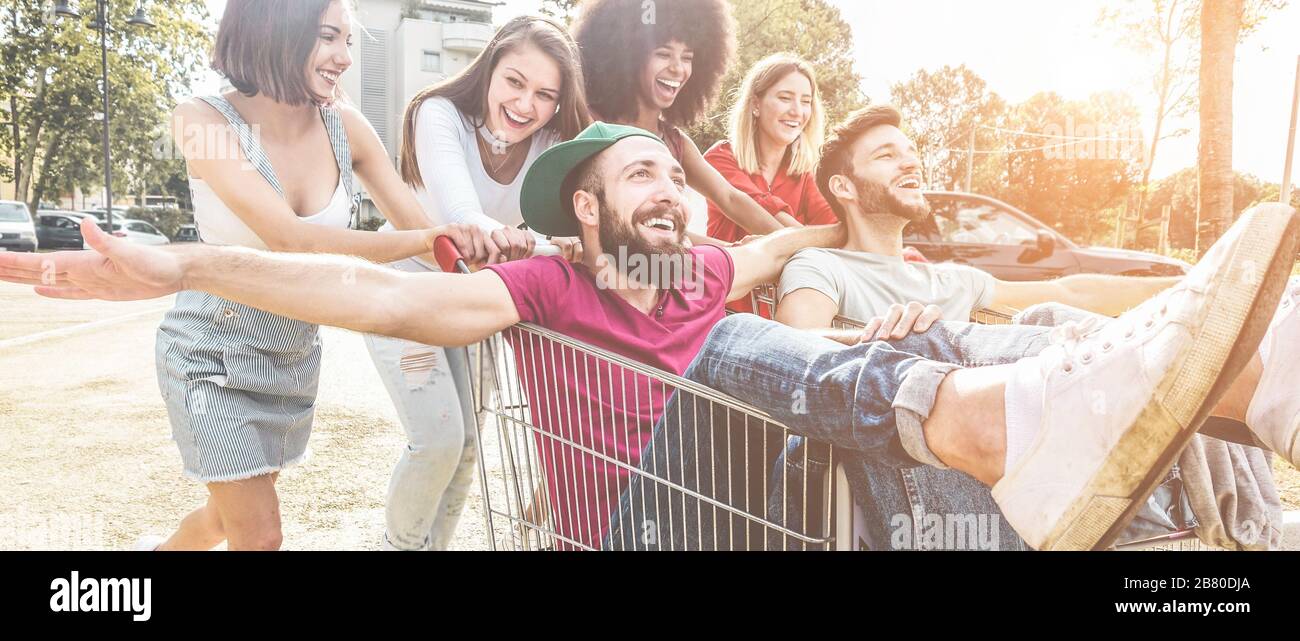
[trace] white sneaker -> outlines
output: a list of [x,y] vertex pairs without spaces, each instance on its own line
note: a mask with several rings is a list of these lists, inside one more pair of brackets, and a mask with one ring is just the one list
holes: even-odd
[[132,546],[132,551],[156,551],[162,544],[166,542],[167,537],[152,535],[143,535],[136,540]]
[[1245,213],[1180,284],[1096,330],[1068,332],[1040,355],[1017,364],[1016,377],[1043,391],[1038,428],[1022,458],[1010,462],[1007,475],[993,487],[993,495],[1007,519],[1025,541],[1036,549],[1101,549],[1110,545],[1158,484],[1234,378],[1252,357],[1273,315],[1300,242],[1300,221],[1291,208],[1279,204],[1259,206]]
[[1263,372],[1247,413],[1247,424],[1259,440],[1294,466],[1300,467],[1300,382],[1296,381],[1297,367],[1300,363],[1300,276],[1291,280],[1259,350],[1263,363]]

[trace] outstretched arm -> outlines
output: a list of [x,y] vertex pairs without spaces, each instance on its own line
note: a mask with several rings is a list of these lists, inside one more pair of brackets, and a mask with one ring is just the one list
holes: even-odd
[[686,173],[688,184],[707,199],[715,203],[725,215],[750,234],[768,234],[782,229],[787,222],[795,226],[799,224],[788,214],[782,213],[775,216],[769,213],[761,206],[732,185],[711,165],[706,161],[693,142],[683,135],[685,141],[683,157],[681,163]]
[[1133,277],[1090,274],[1078,274],[1050,281],[1014,282],[996,280],[992,301],[993,308],[1008,308],[1020,310],[1039,303],[1054,302],[1109,316],[1118,316],[1179,282],[1182,278],[1170,277]]
[[[161,297],[188,289],[199,290],[300,321],[404,338],[430,345],[457,346],[474,343],[518,322],[518,314],[503,281],[491,271],[468,276],[442,273],[408,274],[388,270],[359,259],[325,255],[286,255],[240,248],[203,246],[181,247],[145,247],[107,236],[94,224],[83,221],[82,232],[94,251],[30,255],[0,253],[0,280],[34,285],[39,295],[75,299],[135,300]],[[441,229],[464,251],[479,230],[467,226]]]
[[847,232],[842,224],[785,229],[754,240],[743,245],[725,248],[731,254],[735,267],[735,275],[728,301],[733,301],[748,295],[756,287],[762,284],[777,282],[785,264],[796,252],[809,247],[841,247],[846,241]]

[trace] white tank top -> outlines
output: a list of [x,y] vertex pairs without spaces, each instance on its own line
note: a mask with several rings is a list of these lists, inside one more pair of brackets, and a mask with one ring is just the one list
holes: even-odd
[[[236,215],[203,179],[190,177],[189,181],[196,225],[202,242],[217,245],[241,246],[257,249],[269,249],[264,241]],[[329,204],[319,213],[299,218],[306,223],[346,229],[350,227],[360,199],[352,187],[351,151],[338,110],[331,108],[321,108],[321,114],[339,170],[338,184]],[[228,100],[221,96],[198,98],[221,112],[239,136],[241,146],[248,161],[277,192],[283,196],[283,190],[264,151],[243,118]]]
[[[203,179],[191,177],[189,182],[196,226],[204,243],[216,245],[232,245],[264,250],[269,249],[262,239],[236,215]],[[341,180],[330,202],[324,210],[313,215],[300,217],[301,222],[345,229],[349,227],[352,216],[352,203]]]

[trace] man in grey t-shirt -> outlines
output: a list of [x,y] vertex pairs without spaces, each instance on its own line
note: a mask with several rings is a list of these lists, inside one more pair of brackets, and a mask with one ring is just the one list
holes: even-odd
[[[912,331],[925,332],[936,320],[969,320],[973,313],[985,309],[1016,311],[1050,301],[1107,316],[1116,316],[1177,283],[1179,279],[1081,275],[1040,282],[1004,282],[987,273],[965,265],[910,263],[903,260],[903,232],[908,223],[930,216],[914,145],[899,128],[901,116],[890,107],[876,107],[856,116],[836,130],[824,146],[817,183],[834,211],[846,224],[849,239],[843,249],[806,249],[796,254],[786,265],[779,283],[776,321],[851,345],[861,342],[902,338]],[[900,472],[849,458],[846,472],[867,475],[872,481],[875,516],[887,525],[876,532],[898,533],[894,521],[898,513],[937,512],[970,514],[996,512],[985,491],[966,476],[953,471],[922,468]],[[1197,493],[1208,497],[1234,495],[1240,509],[1212,528],[1241,532],[1240,522],[1279,522],[1280,508],[1271,479],[1256,480],[1250,470],[1225,467],[1205,474]],[[1130,525],[1127,541],[1174,527],[1162,517],[1172,497],[1158,490],[1151,510],[1146,510]],[[831,330],[837,314],[866,323],[865,330]],[[1197,514],[1203,524],[1220,520],[1211,500]],[[1263,452],[1255,448],[1242,448],[1246,455],[1262,460]],[[1258,542],[1241,542],[1248,547],[1259,547]]]
[[[1176,278],[1152,278],[1081,274],[1050,281],[1019,282],[1001,281],[983,271],[963,265],[911,263],[903,261],[903,231],[909,223],[930,217],[930,207],[923,194],[921,169],[914,144],[900,131],[897,111],[881,109],[882,119],[857,119],[853,124],[863,130],[839,132],[840,142],[827,146],[817,182],[835,213],[846,223],[849,238],[843,249],[813,249],[801,251],[786,266],[779,284],[776,320],[793,327],[815,331],[846,343],[904,337],[911,330],[925,331],[936,319],[968,321],[973,313],[985,309],[1022,310],[1038,303],[1056,302],[1107,316],[1119,315],[1180,281]],[[827,330],[837,314],[867,323],[870,331],[846,333]]]
[[[884,315],[893,305],[914,301],[938,307],[939,317],[944,320],[969,321],[973,311],[992,307],[998,281],[986,272],[972,267],[950,263],[938,264],[907,262],[903,257],[843,249],[807,249],[798,253],[784,268],[778,293],[780,298],[801,290],[809,290],[835,303],[837,314],[850,318],[865,320]],[[812,298],[807,293],[798,297]]]

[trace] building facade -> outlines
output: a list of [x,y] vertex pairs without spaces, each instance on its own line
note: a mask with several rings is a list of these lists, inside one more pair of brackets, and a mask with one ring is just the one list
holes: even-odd
[[[400,147],[402,119],[406,105],[419,91],[464,69],[486,46],[494,34],[493,11],[500,3],[475,0],[357,0],[353,67],[343,76],[342,87],[353,103],[370,121],[395,162]],[[372,218],[379,214],[368,197],[364,199],[365,217]]]

